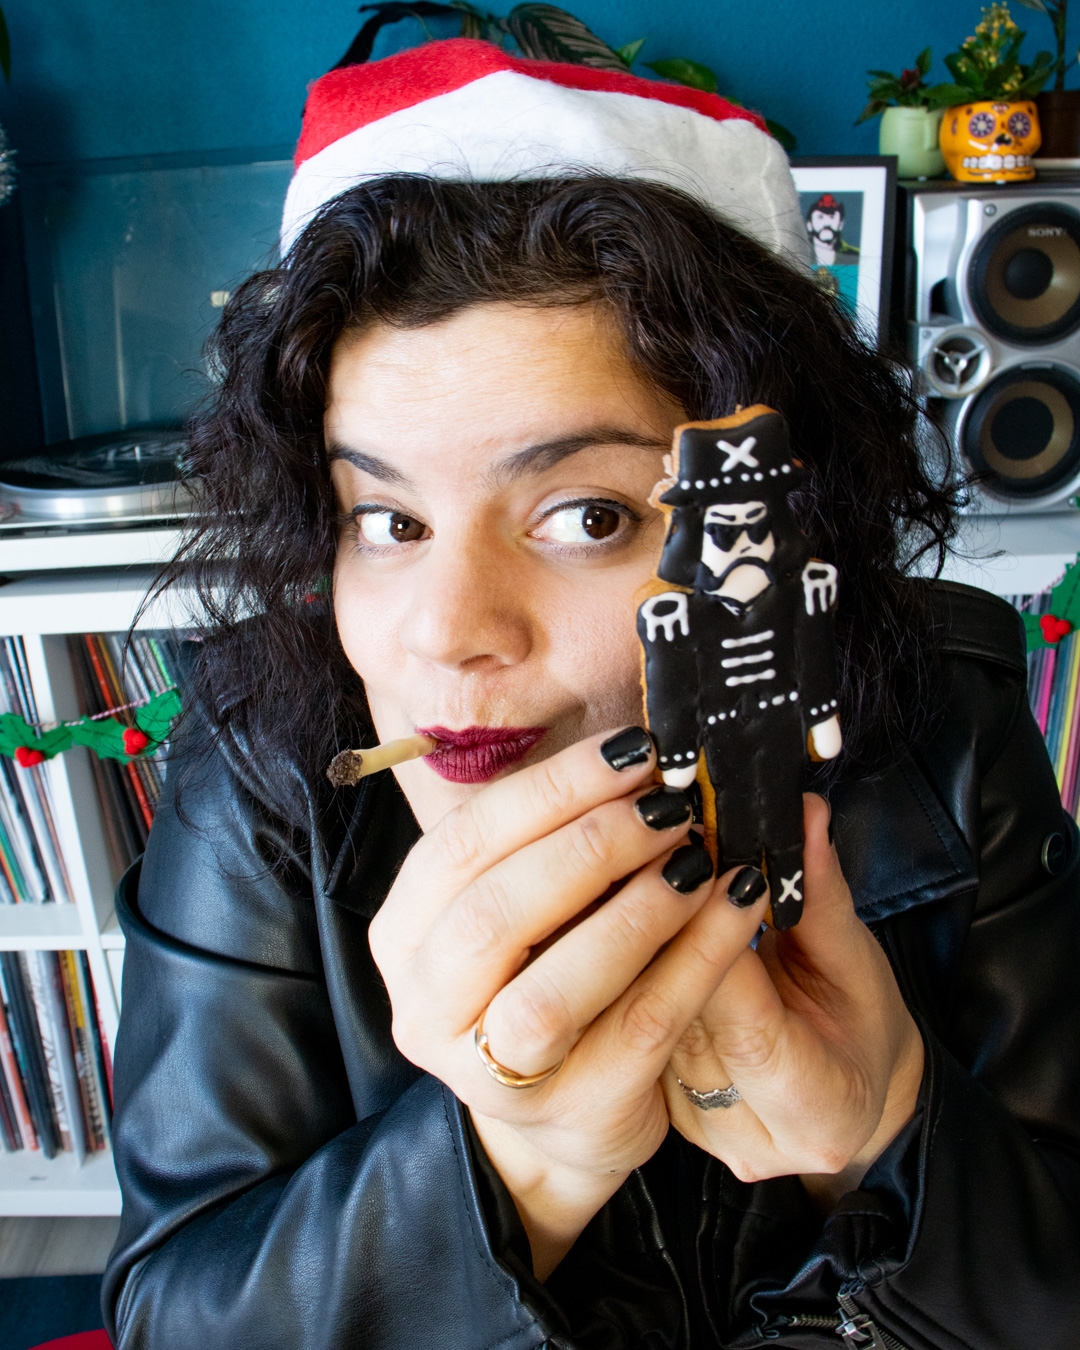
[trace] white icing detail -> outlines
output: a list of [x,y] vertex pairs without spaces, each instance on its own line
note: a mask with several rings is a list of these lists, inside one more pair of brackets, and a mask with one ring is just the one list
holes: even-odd
[[817,716],[819,711],[817,707],[812,707],[810,710],[810,716]]
[[728,676],[725,680],[725,685],[729,687],[761,681],[775,678],[776,672],[773,668],[765,671],[752,673],[739,676]]
[[667,763],[668,761],[668,756],[660,756],[660,762],[663,763]]
[[775,468],[770,468],[769,473],[770,477],[776,477],[779,471]]
[[[646,623],[646,641],[655,642],[658,630],[662,630],[666,639],[670,642],[674,640],[676,624],[678,625],[683,636],[689,636],[689,626],[687,596],[681,592],[665,592],[645,600],[639,611]],[[674,607],[668,611],[661,613],[656,612],[659,605],[670,601]]]
[[773,630],[767,630],[761,633],[736,639],[722,639],[721,646],[726,649],[737,648],[770,640],[774,638],[775,634]]
[[767,700],[763,700],[759,702],[759,709],[766,709],[769,705]]
[[785,701],[785,696],[781,694],[774,697],[771,701],[774,706],[782,705]]
[[781,467],[780,471],[782,474],[786,474],[790,473],[790,465],[786,464]]
[[799,870],[792,878],[781,878],[782,892],[777,902],[779,904],[789,898],[799,901],[803,899],[802,893],[798,888],[798,882],[803,878],[803,871]]
[[729,484],[733,481],[730,475],[726,475],[723,480],[725,484]]
[[756,438],[751,436],[736,445],[730,443],[722,439],[717,441],[717,448],[725,452],[729,456],[721,468],[721,472],[729,472],[737,465],[742,465],[749,468],[759,468],[759,461],[753,456],[752,452],[756,445]]
[[753,475],[754,481],[763,481],[763,473],[758,472]]
[[680,752],[673,755],[673,760],[677,762],[682,760],[683,756]]
[[750,475],[745,473],[740,475],[740,480],[746,482],[750,481]]
[[711,487],[715,488],[719,486],[719,478],[713,478],[709,480]]
[[694,484],[695,488],[699,490],[704,488],[705,484],[704,480],[696,480]]
[[716,723],[717,719],[715,715],[710,715],[707,720],[709,725],[713,725]]
[[690,480],[684,480],[680,482],[680,487],[685,490],[689,489],[691,486]]
[[722,669],[729,669],[746,665],[769,661],[773,659],[775,654],[771,648],[763,651],[749,654],[744,656],[723,658],[720,663]]
[[826,613],[836,602],[838,572],[833,565],[818,561],[810,561],[803,569],[802,576],[806,613],[812,616],[815,612]]
[[798,697],[798,691],[792,691],[788,696],[791,701],[797,701]]

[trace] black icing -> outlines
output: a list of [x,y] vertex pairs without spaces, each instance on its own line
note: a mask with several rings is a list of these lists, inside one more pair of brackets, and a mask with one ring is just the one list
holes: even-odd
[[[707,771],[716,796],[719,868],[766,863],[776,927],[791,927],[802,911],[802,795],[809,728],[835,716],[838,696],[834,645],[835,571],[809,558],[809,547],[787,508],[786,496],[802,476],[797,467],[783,475],[778,468],[791,461],[786,424],[778,413],[767,413],[737,427],[698,426],[681,430],[678,458],[681,482],[661,499],[676,502],[658,575],[695,588],[653,595],[638,608],[638,633],[644,647],[647,712],[661,770],[686,767],[704,750]],[[765,570],[770,585],[748,604],[730,603],[707,592],[717,579],[700,561],[705,506],[751,501],[766,503],[776,551]],[[724,485],[720,465],[731,456],[716,448],[719,438],[740,446],[751,435],[757,440],[753,453],[759,477]]]

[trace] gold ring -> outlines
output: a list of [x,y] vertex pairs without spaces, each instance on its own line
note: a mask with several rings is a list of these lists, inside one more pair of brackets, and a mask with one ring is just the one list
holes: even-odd
[[487,1035],[483,1028],[483,1014],[475,1027],[474,1042],[479,1057],[487,1072],[501,1085],[515,1089],[528,1088],[539,1084],[554,1076],[565,1062],[565,1056],[552,1067],[533,1075],[522,1075],[500,1064],[491,1054]]

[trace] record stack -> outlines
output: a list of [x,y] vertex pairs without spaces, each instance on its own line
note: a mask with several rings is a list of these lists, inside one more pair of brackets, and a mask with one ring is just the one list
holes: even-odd
[[[1028,696],[1033,715],[1045,739],[1065,808],[1074,819],[1080,820],[1080,687],[1080,632],[1073,632],[1059,641],[1055,646],[1039,648],[1028,655]],[[1050,613],[1051,591],[1039,595],[1009,597],[1020,611],[1039,614]]]
[[[0,757],[0,903],[72,903],[72,893],[57,832],[47,777],[40,766],[22,768],[6,757]],[[14,712],[35,726],[39,721],[22,638],[8,636],[0,641],[0,712]]]
[[0,1136],[5,1151],[39,1150],[49,1159],[62,1150],[72,1150],[81,1162],[87,1154],[108,1148],[111,1112],[111,1063],[99,1019],[86,953],[78,951],[0,951]]
[[[92,715],[143,702],[177,684],[178,656],[178,635],[172,630],[136,632],[128,639],[126,634],[87,634],[68,638],[82,715]],[[125,764],[90,756],[114,871],[121,874],[144,850],[163,782],[166,749],[161,746],[154,754]]]

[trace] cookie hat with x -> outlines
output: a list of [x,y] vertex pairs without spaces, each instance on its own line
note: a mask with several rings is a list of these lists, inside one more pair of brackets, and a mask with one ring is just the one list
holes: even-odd
[[663,506],[706,505],[743,502],[750,499],[783,497],[806,481],[807,473],[801,462],[791,454],[787,423],[781,414],[761,404],[715,422],[687,423],[676,429],[676,473],[658,499]]
[[347,189],[380,175],[408,173],[479,182],[599,173],[657,182],[684,190],[772,250],[797,262],[807,258],[806,235],[786,154],[757,115],[715,96],[682,86],[581,66],[515,58],[489,43],[469,38],[431,42],[379,61],[333,70],[311,86],[282,223],[282,250],[284,255],[320,207]]

